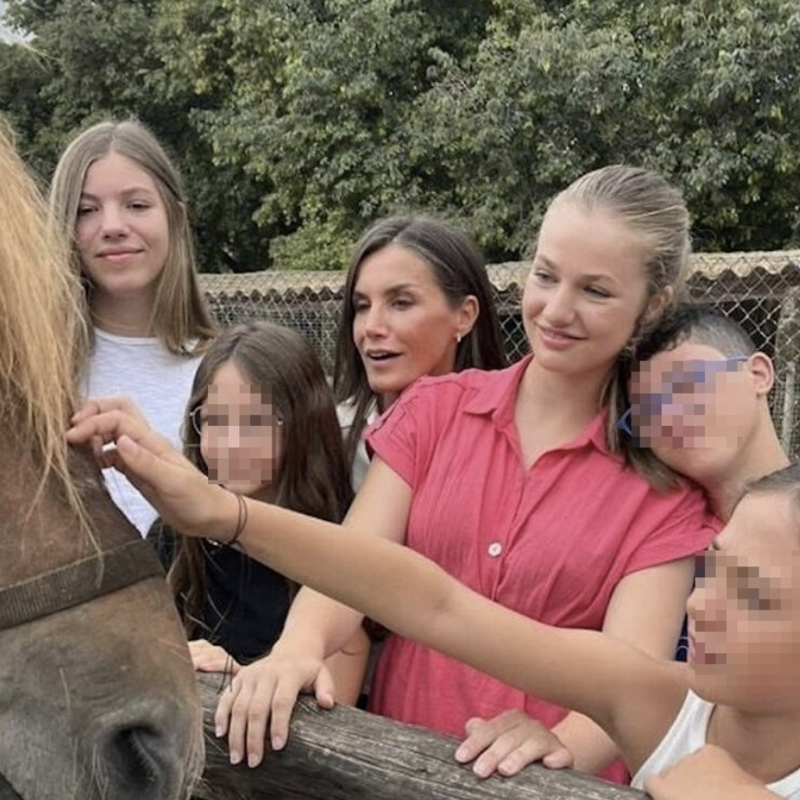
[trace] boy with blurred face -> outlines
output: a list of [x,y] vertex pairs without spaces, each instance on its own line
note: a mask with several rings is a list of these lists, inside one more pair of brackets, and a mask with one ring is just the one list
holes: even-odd
[[675,312],[637,346],[631,386],[631,409],[622,422],[641,446],[650,447],[658,457],[671,468],[700,484],[706,491],[712,512],[724,522],[729,518],[747,483],[788,465],[789,461],[778,438],[768,407],[768,394],[774,383],[774,368],[770,358],[757,350],[752,340],[739,325],[707,307],[687,304],[677,308]]
[[[752,340],[738,324],[705,306],[687,304],[680,306],[637,346],[631,386],[631,411],[621,422],[642,446],[649,446],[666,465],[699,483],[706,491],[713,514],[727,522],[746,485],[790,463],[779,441],[768,407],[767,396],[774,382],[774,367],[769,357],[756,349]],[[739,768],[724,750],[708,744],[658,776],[650,777],[645,787],[654,800],[714,800],[718,798],[768,800],[777,796]]]

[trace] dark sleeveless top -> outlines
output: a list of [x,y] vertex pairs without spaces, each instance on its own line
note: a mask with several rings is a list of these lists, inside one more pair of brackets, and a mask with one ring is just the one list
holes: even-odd
[[[280,636],[290,605],[290,590],[286,579],[275,571],[235,549],[204,539],[202,544],[205,557],[207,592],[201,619],[191,638],[203,638],[222,647],[240,663],[248,663],[266,654]],[[157,520],[148,533],[164,566],[168,568],[175,556],[175,535]]]

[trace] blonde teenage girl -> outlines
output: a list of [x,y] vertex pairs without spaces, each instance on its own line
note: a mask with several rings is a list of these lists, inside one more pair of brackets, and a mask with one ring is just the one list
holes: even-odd
[[[73,244],[72,262],[85,287],[88,319],[93,329],[93,343],[83,377],[86,395],[125,395],[133,401],[153,427],[177,445],[180,441],[180,424],[198,361],[214,332],[198,286],[186,204],[179,175],[156,138],[139,121],[103,122],[84,131],[67,146],[55,170],[50,191],[50,206]],[[107,473],[107,485],[117,505],[145,536],[156,513],[119,473]]]

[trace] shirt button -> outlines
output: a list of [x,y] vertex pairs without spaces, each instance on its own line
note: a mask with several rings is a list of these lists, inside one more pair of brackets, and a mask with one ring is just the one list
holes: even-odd
[[503,552],[503,547],[501,543],[495,541],[490,544],[487,549],[488,555],[493,558],[497,557]]

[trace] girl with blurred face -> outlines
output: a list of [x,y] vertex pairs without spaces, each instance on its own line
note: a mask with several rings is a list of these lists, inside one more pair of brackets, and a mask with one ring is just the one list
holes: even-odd
[[[298,333],[268,322],[237,325],[224,331],[210,347],[199,366],[184,420],[184,453],[210,480],[232,492],[331,521],[340,522],[352,496],[333,399],[322,367],[311,345]],[[189,540],[157,524],[151,533],[169,570],[168,578],[188,632],[195,668],[206,671],[233,671],[267,653],[281,633],[297,585],[244,554],[208,539]],[[358,632],[346,649],[329,660],[339,702],[354,702],[358,696],[367,650],[365,634]]]

